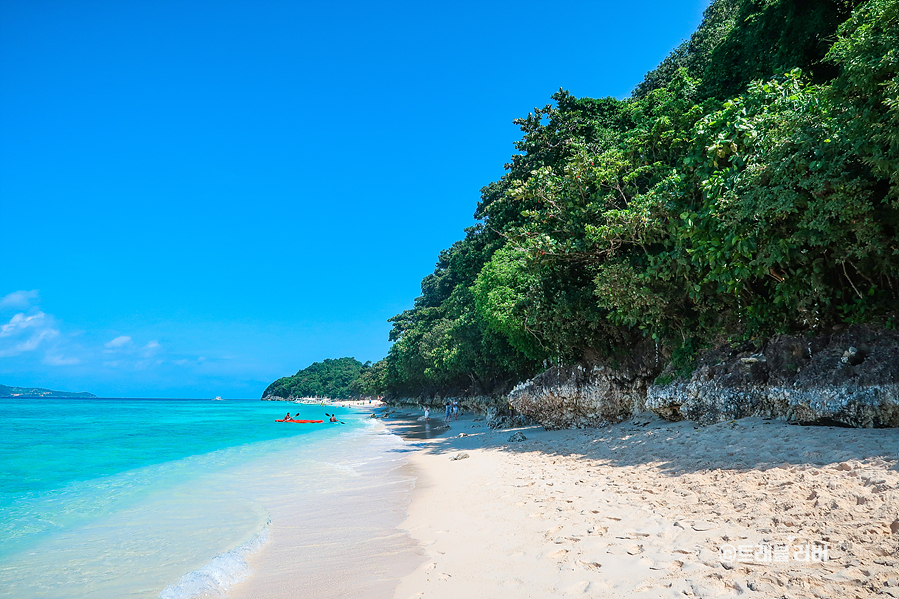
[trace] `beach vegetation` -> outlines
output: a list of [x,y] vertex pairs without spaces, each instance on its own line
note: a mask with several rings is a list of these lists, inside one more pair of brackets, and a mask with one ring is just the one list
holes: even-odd
[[899,4],[894,0],[714,0],[697,31],[642,80],[629,98],[580,98],[560,89],[547,105],[515,121],[523,133],[502,177],[482,188],[475,212],[476,223],[459,242],[439,254],[434,272],[425,277],[412,307],[391,319],[391,347],[385,360],[368,370],[356,388],[402,396],[503,393],[552,365],[598,359],[611,363],[650,339],[672,376],[687,376],[700,350],[723,342],[738,343],[780,334],[818,333],[843,323],[896,323],[899,291]]
[[370,362],[363,363],[350,356],[336,359],[326,359],[321,362],[316,362],[305,368],[298,371],[295,375],[278,379],[266,388],[263,397],[272,396],[286,398],[292,397],[301,398],[309,397],[339,399],[347,399],[361,395],[358,384],[353,385],[363,375],[371,371],[372,366]]

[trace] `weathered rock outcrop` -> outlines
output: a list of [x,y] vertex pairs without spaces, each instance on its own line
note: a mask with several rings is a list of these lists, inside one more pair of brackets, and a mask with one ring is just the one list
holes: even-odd
[[[651,343],[642,344],[625,360],[615,362],[589,359],[572,366],[556,366],[515,387],[508,395],[458,397],[463,410],[486,415],[490,428],[502,428],[537,423],[549,429],[597,426],[609,422],[618,422],[647,410],[669,420],[689,419],[705,425],[754,415],[808,423],[858,427],[899,427],[899,332],[855,326],[826,335],[811,337],[782,336],[767,340],[760,346],[749,344],[740,347],[722,346],[703,353],[690,379],[675,379],[668,371],[661,372],[662,358]],[[393,399],[392,404],[408,407],[428,405],[439,411],[449,397]]]
[[548,429],[596,426],[605,422],[616,422],[643,411],[648,387],[660,371],[660,360],[652,344],[648,343],[639,346],[626,362],[615,364],[600,362],[587,362],[569,367],[559,366],[551,368],[533,379],[517,385],[509,395],[509,403],[513,409],[535,420]]
[[706,424],[750,416],[764,416],[801,422],[859,427],[899,427],[899,333],[855,326],[846,331],[812,338],[782,337],[771,339],[760,348],[720,348],[708,352],[700,358],[699,365],[689,380],[677,380],[664,385],[650,385],[644,406],[663,417],[675,420],[684,418]]
[[506,404],[504,407],[488,408],[485,413],[486,426],[492,429],[500,429],[534,425],[539,423],[528,417],[515,411],[510,405]]

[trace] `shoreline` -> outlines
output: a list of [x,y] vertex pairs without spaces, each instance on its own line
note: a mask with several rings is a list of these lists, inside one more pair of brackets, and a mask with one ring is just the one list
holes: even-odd
[[[269,538],[267,543],[245,559],[251,575],[234,585],[226,596],[230,599],[291,599],[295,597],[379,599],[390,596],[398,580],[416,567],[423,557],[420,546],[397,526],[405,517],[416,474],[406,460],[409,450],[404,441],[377,421],[369,422],[363,415],[373,410],[358,410],[352,418],[363,421],[363,426],[340,439],[341,446],[325,448],[314,457],[316,469],[329,471],[329,482],[322,486],[314,477],[307,482],[316,489],[311,493],[302,479],[292,493],[288,490],[262,499],[263,504],[270,515]],[[281,466],[290,470],[290,462]],[[276,472],[272,478],[283,476]]]
[[[781,421],[750,418],[700,428],[690,421],[671,423],[648,414],[598,429],[546,431],[538,427],[492,431],[477,416],[465,415],[442,436],[416,440],[408,459],[418,475],[407,516],[400,527],[421,545],[428,559],[398,583],[393,599],[479,597],[495,599],[566,595],[590,597],[789,597],[794,598],[899,596],[899,437],[894,429],[855,429],[793,426]],[[518,431],[527,438],[522,442],[509,441]]]

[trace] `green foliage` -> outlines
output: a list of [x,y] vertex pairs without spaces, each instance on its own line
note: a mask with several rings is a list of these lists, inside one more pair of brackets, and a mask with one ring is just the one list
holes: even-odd
[[645,79],[629,100],[576,98],[561,90],[550,104],[517,121],[523,136],[503,178],[483,188],[476,215],[482,222],[440,257],[434,273],[425,278],[413,308],[393,318],[392,345],[381,380],[390,393],[414,395],[499,390],[537,372],[540,363],[600,356],[612,362],[648,335],[670,352],[674,374],[688,373],[698,350],[707,344],[821,327],[832,322],[896,322],[899,276],[899,4],[894,0],[869,0],[850,14],[855,0],[718,0],[710,6],[697,33]]
[[841,68],[840,76],[834,81],[831,94],[838,109],[837,116],[846,135],[845,141],[864,163],[869,165],[875,175],[890,180],[890,195],[894,202],[899,201],[899,4],[894,0],[871,0],[859,8],[840,28],[840,36],[826,57]]
[[384,394],[387,388],[386,375],[387,377],[387,364],[385,360],[381,360],[370,365],[367,363],[363,365],[358,375],[350,384],[350,389],[355,396],[378,396]]
[[386,359],[386,387],[391,392],[415,396],[449,392],[475,394],[488,393],[512,380],[532,375],[536,371],[537,363],[512,347],[506,337],[489,328],[486,321],[476,309],[472,287],[482,267],[502,243],[502,238],[483,226],[468,229],[466,238],[441,254],[434,272],[422,281],[422,295],[415,300],[414,307],[390,319],[393,324],[389,339],[394,342]]
[[798,68],[809,73],[815,83],[824,83],[836,75],[835,69],[823,59],[833,41],[839,25],[849,16],[853,7],[859,5],[862,0],[741,0],[732,26],[722,41],[711,50],[704,73],[695,75],[703,77],[703,95],[723,99],[732,97],[742,92],[751,81],[769,79],[772,75]]
[[535,282],[534,277],[529,274],[526,255],[509,247],[505,247],[496,252],[491,259],[482,269],[473,288],[476,308],[493,330],[507,337],[512,346],[531,358],[540,359],[545,357],[546,352],[539,337],[531,331],[535,325],[532,308],[529,304],[527,292]]
[[347,399],[359,395],[361,390],[355,382],[362,374],[371,369],[371,363],[362,363],[350,357],[335,359],[326,359],[322,362],[316,362],[292,376],[280,378],[268,386],[262,396],[297,397],[320,397],[334,399]]
[[749,334],[815,326],[820,320],[831,320],[842,310],[844,317],[890,301],[888,290],[899,266],[893,253],[896,243],[892,233],[897,214],[884,204],[880,181],[862,166],[821,87],[804,84],[795,70],[781,79],[752,83],[746,93],[704,118],[696,127],[696,149],[686,160],[693,170],[685,182],[700,192],[671,225],[676,252],[690,256],[689,269],[682,269],[693,282],[692,301],[730,312]]
[[689,40],[685,41],[668,55],[657,68],[647,73],[642,82],[636,86],[632,94],[634,98],[639,99],[644,97],[654,90],[661,88],[668,87],[675,76],[682,69],[693,78],[701,78],[708,66],[713,51],[728,35],[734,26],[742,0],[714,0],[704,12],[702,22]]

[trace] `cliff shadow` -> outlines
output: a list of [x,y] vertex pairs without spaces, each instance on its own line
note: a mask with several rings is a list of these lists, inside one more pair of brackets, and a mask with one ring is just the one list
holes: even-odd
[[[547,431],[537,426],[497,430],[488,429],[483,420],[467,414],[430,439],[410,437],[411,449],[447,455],[480,448],[520,453],[538,452],[545,455],[580,460],[593,467],[650,466],[661,474],[675,476],[691,472],[764,470],[787,467],[822,467],[850,462],[866,462],[899,472],[899,429],[867,429],[821,426],[799,426],[776,420],[753,417],[701,427],[691,421],[669,422],[647,413],[622,423],[595,428]],[[521,441],[509,440],[519,432],[526,438]]]

